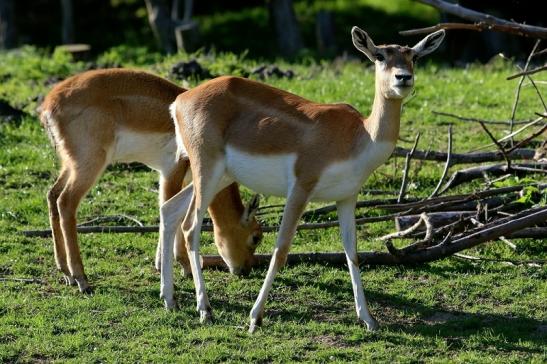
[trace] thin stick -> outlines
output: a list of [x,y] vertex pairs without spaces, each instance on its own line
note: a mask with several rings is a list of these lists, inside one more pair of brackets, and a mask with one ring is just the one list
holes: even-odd
[[[494,124],[505,125],[509,122],[507,121],[489,120],[480,119],[476,118],[465,117],[449,113],[438,111],[432,111],[433,114],[450,117],[453,118],[463,121],[470,122],[482,122],[486,124]],[[514,121],[515,124],[524,124],[529,123],[533,120],[522,120],[518,121]]]
[[520,72],[512,75],[506,78],[506,80],[511,80],[515,78],[533,74],[547,70],[547,65],[545,65],[531,70]]
[[537,86],[535,81],[528,75],[525,77],[527,77],[534,88],[544,108],[545,112],[547,112],[547,106],[544,100],[542,95]]
[[511,162],[504,148],[496,139],[485,125],[484,123],[480,122],[480,125],[495,144],[503,155],[506,162],[507,168],[509,171],[511,164]]
[[425,213],[421,213],[420,217],[416,223],[410,227],[406,229],[401,231],[395,232],[379,237],[378,240],[384,241],[385,240],[390,240],[394,238],[400,238],[405,237],[418,229],[424,220]]
[[524,139],[518,143],[508,150],[505,152],[508,154],[517,149],[525,145],[529,142],[535,138],[540,135],[547,130],[547,125],[544,125],[540,130],[534,133],[528,137]]
[[452,142],[452,125],[450,124],[448,128],[448,140],[447,153],[447,157],[444,169],[440,179],[436,187],[429,197],[430,200],[433,197],[435,197],[441,186],[447,174],[451,164]]
[[399,194],[397,201],[397,202],[401,202],[404,198],[404,196],[406,192],[408,173],[410,165],[410,162],[418,144],[420,136],[420,135],[419,131],[416,135],[414,144],[412,148],[409,153],[408,152],[406,156],[404,169],[402,181]]
[[[500,240],[503,242],[513,250],[517,250],[517,246],[509,240],[504,237],[505,236],[500,236],[499,239]],[[473,224],[477,226],[482,227],[485,225],[471,216],[470,220]]]
[[[514,125],[514,121],[518,104],[520,97],[520,93],[523,82],[525,77],[523,75],[519,81],[515,94],[515,98],[514,103],[512,108],[512,112],[510,122],[510,132],[514,131],[513,130]],[[537,40],[531,52],[528,57],[524,67],[523,71],[526,72],[529,66],[531,59],[537,48],[539,46],[540,40]],[[511,138],[511,146],[513,146],[513,138]]]
[[[529,127],[530,127],[538,123],[542,120],[546,118],[547,118],[547,116],[542,115],[538,118],[527,124],[515,131],[509,134],[508,135],[497,140],[498,143],[506,140],[518,134]],[[469,152],[470,153],[474,152],[491,147],[491,146],[496,145],[496,143],[492,143],[487,145],[486,145]]]
[[133,222],[142,227],[144,224],[136,218],[123,214],[120,215],[108,216],[100,216],[84,222],[83,222],[77,225],[80,226],[91,226],[97,223],[112,222],[119,222],[122,220],[128,220]]
[[455,253],[454,256],[457,258],[468,260],[477,261],[482,261],[493,262],[506,263],[514,265],[523,265],[536,266],[546,264],[547,260],[524,260],[502,259],[498,259],[484,258],[467,255],[459,253]]
[[422,28],[400,31],[399,30],[399,34],[405,36],[409,36],[423,34],[428,34],[441,29],[450,30],[472,30],[477,31],[490,30],[492,27],[482,22],[472,24],[466,23],[440,23],[433,26]]

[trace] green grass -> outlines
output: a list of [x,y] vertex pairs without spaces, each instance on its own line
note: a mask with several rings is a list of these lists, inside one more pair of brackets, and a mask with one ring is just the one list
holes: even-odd
[[[215,317],[213,326],[200,326],[196,316],[192,281],[176,276],[176,293],[181,309],[173,313],[164,312],[159,295],[159,277],[152,266],[157,234],[92,234],[79,236],[86,271],[96,293],[91,298],[78,293],[74,287],[63,286],[56,271],[51,239],[22,237],[20,230],[46,227],[48,223],[45,195],[57,174],[58,163],[33,111],[48,87],[43,82],[54,75],[66,76],[85,68],[83,63],[71,63],[61,52],[53,57],[30,48],[0,56],[0,97],[30,113],[18,124],[0,123],[0,276],[4,278],[38,278],[42,283],[0,282],[0,362],[33,362],[52,361],[83,362],[279,362],[301,361],[322,362],[545,362],[547,279],[546,267],[463,262],[452,258],[416,267],[363,267],[362,276],[372,311],[383,328],[372,334],[356,323],[349,275],[346,268],[307,264],[285,268],[277,277],[266,310],[264,327],[251,337],[247,333],[248,315],[265,275],[265,269],[254,270],[249,278],[241,279],[219,271],[204,272]],[[401,137],[412,140],[416,132],[422,132],[421,149],[446,149],[446,119],[430,113],[437,110],[490,119],[505,119],[510,115],[515,83],[504,78],[514,70],[510,64],[501,62],[464,69],[450,69],[427,63],[418,66],[416,95],[404,107]],[[271,79],[266,82],[320,102],[349,102],[365,114],[371,109],[373,69],[358,62],[310,63],[302,64],[279,63],[281,68],[291,68],[298,74],[294,80]],[[151,172],[114,166],[108,170],[81,205],[79,221],[99,216],[122,214],[134,216],[146,224],[157,224],[157,176]],[[518,247],[516,253],[498,241],[474,248],[469,254],[491,258],[546,259],[546,241],[514,240]],[[146,63],[158,59],[135,50],[115,49],[101,59],[141,67],[167,77],[171,64],[191,56],[179,55],[163,59],[160,63]],[[342,251],[337,229],[297,233],[292,251]],[[247,72],[259,62],[230,54],[197,54],[199,61],[218,74]],[[477,125],[458,122],[454,124],[454,150],[461,153],[490,142]],[[372,175],[365,187],[395,191],[400,184],[402,160],[391,160]],[[440,174],[441,165],[425,162],[417,175],[412,177],[411,195],[423,196],[432,190]],[[392,222],[363,225],[358,229],[359,250],[384,250],[375,237],[393,230]],[[524,87],[518,118],[527,119],[541,108],[531,87]],[[203,234],[203,252],[216,253],[211,234]],[[258,252],[271,252],[275,235],[268,233]],[[491,128],[498,137],[505,133],[504,127]],[[264,205],[283,201],[276,198],[266,198]],[[482,187],[480,182],[459,190]],[[133,61],[124,57],[132,53]]]

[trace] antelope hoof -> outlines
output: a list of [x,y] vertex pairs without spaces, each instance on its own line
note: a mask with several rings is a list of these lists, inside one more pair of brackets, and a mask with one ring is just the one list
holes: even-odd
[[371,318],[367,321],[363,320],[362,322],[366,325],[368,331],[373,332],[378,330],[379,328],[380,327],[378,322],[373,317],[369,317]]
[[73,277],[69,276],[71,275],[63,274],[63,280],[64,284],[68,286],[72,286],[76,285],[76,281]]
[[176,311],[177,309],[177,303],[175,299],[173,298],[170,299],[164,298],[164,305],[166,310],[169,311]]
[[206,325],[212,324],[213,320],[212,313],[212,311],[210,307],[204,310],[199,310],[200,316],[200,323]]
[[260,317],[261,318],[251,319],[249,328],[248,332],[251,334],[253,334],[257,329],[258,328],[262,326],[262,318]]
[[89,295],[93,295],[93,290],[92,288],[85,277],[81,278],[74,278],[79,288],[80,292]]

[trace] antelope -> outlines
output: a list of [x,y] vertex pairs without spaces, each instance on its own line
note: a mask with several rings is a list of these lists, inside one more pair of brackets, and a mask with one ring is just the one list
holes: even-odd
[[354,26],[351,33],[354,46],[375,64],[375,96],[370,116],[366,119],[354,108],[346,104],[321,104],[312,102],[298,96],[255,81],[234,77],[222,77],[214,79],[178,96],[170,109],[176,124],[177,141],[180,148],[184,146],[190,160],[193,182],[162,205],[160,211],[162,242],[161,287],[160,296],[169,310],[174,307],[172,272],[172,244],[176,229],[182,221],[184,235],[190,245],[189,256],[196,291],[197,307],[201,322],[211,322],[212,314],[199,263],[199,241],[203,215],[218,190],[235,181],[259,193],[287,198],[274,250],[264,283],[250,314],[249,332],[254,332],[262,323],[266,301],[276,274],[285,263],[300,216],[309,201],[336,201],[342,240],[350,273],[357,317],[370,330],[378,329],[378,323],[370,313],[363,290],[356,249],[356,230],[354,213],[359,189],[373,171],[387,160],[394,149],[399,134],[402,100],[410,94],[413,87],[413,70],[415,60],[434,51],[444,39],[444,31],[438,31],[427,36],[413,47],[394,45],[375,45],[366,32]]
[[[41,107],[41,121],[48,133],[61,162],[60,173],[47,195],[50,222],[53,235],[55,260],[58,269],[62,272],[66,284],[71,285],[77,284],[81,292],[88,293],[92,292],[84,271],[77,239],[76,216],[79,203],[109,164],[116,162],[141,162],[160,173],[159,198],[160,204],[166,201],[182,189],[189,168],[189,160],[182,149],[176,157],[175,129],[168,108],[178,95],[186,90],[166,80],[144,72],[122,69],[109,69],[85,72],[69,78],[56,85],[46,97]],[[214,225],[215,241],[221,255],[234,275],[245,273],[250,269],[255,249],[261,238],[261,230],[254,216],[258,205],[256,198],[244,209],[237,184],[230,184],[218,194],[209,209]],[[179,231],[176,241],[174,253],[186,276],[190,272],[185,243]],[[156,267],[159,271],[160,255],[159,242],[156,257]]]

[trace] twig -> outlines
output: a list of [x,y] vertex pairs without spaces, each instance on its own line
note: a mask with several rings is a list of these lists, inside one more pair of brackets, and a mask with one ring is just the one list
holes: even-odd
[[405,237],[417,230],[424,221],[426,214],[422,213],[420,217],[416,223],[410,227],[404,230],[395,232],[380,237],[377,239],[383,241],[387,240],[390,240],[394,238],[400,238]]
[[[506,125],[509,121],[488,120],[460,116],[453,114],[444,112],[436,111],[432,111],[433,114],[450,117],[453,118],[463,121],[470,122],[482,122],[486,124],[493,124]],[[533,120],[519,120],[521,121],[516,121],[513,123],[518,124],[524,124],[529,123]]]
[[[538,118],[527,124],[515,131],[503,137],[496,141],[499,143],[508,139],[509,139],[518,134],[529,127],[530,127],[538,123],[544,119],[547,118],[547,116],[539,114],[542,115]],[[472,151],[470,151],[470,153],[478,151],[484,149],[488,148],[493,145],[496,145],[496,143],[492,143],[478,148]]]
[[529,142],[535,138],[540,135],[547,130],[547,125],[544,125],[540,130],[534,133],[528,137],[524,139],[515,145],[511,148],[506,151],[507,155],[508,154],[517,149],[525,145]]
[[[514,125],[514,121],[518,104],[520,97],[520,93],[523,82],[525,77],[523,75],[519,81],[515,94],[515,98],[514,103],[512,108],[512,112],[510,122],[510,132],[514,131],[513,130]],[[523,70],[525,72],[527,71],[532,57],[540,43],[540,40],[537,40],[533,48],[528,57]],[[513,138],[511,138],[511,145],[513,145]]]
[[547,48],[544,49],[535,53],[534,56],[535,57],[540,56],[546,54],[547,54]]
[[455,253],[454,256],[457,258],[468,260],[477,261],[483,261],[492,262],[507,263],[513,265],[520,265],[537,266],[547,264],[547,260],[524,260],[502,259],[498,259],[484,258],[467,255],[459,253]]
[[122,220],[127,220],[131,221],[135,223],[139,226],[145,226],[142,222],[135,218],[124,214],[120,214],[122,215],[106,216],[100,216],[84,222],[83,222],[77,225],[80,226],[91,226],[97,223],[112,222],[119,222]]
[[[500,236],[499,239],[500,240],[503,242],[513,250],[517,250],[517,246],[513,243],[507,239],[503,236]],[[470,220],[473,224],[477,226],[482,227],[485,225],[471,216]]]
[[405,36],[409,36],[423,34],[428,34],[441,29],[450,30],[472,30],[476,31],[491,30],[493,27],[483,22],[479,22],[471,24],[467,23],[440,23],[433,26],[422,28],[400,31],[399,30],[399,34]]
[[414,144],[411,150],[410,151],[406,156],[404,169],[400,191],[398,197],[397,202],[401,202],[404,198],[404,196],[406,192],[408,173],[410,165],[410,162],[418,144],[420,136],[420,135],[419,131],[416,135]]
[[528,75],[526,77],[528,78],[531,84],[534,88],[544,108],[544,111],[547,112],[547,106],[543,97],[537,86],[535,81]]
[[520,72],[512,75],[506,78],[506,80],[511,80],[519,77],[533,74],[547,70],[547,65],[543,65],[545,66],[538,67],[531,70]]
[[496,139],[488,129],[485,125],[484,123],[480,122],[480,125],[495,144],[504,157],[505,161],[506,161],[507,169],[509,170],[511,166],[511,162],[504,148]]
[[448,127],[448,140],[447,153],[447,157],[444,169],[437,185],[434,190],[429,197],[429,199],[436,196],[437,192],[438,192],[446,176],[451,165],[452,142],[452,126],[451,123]]

